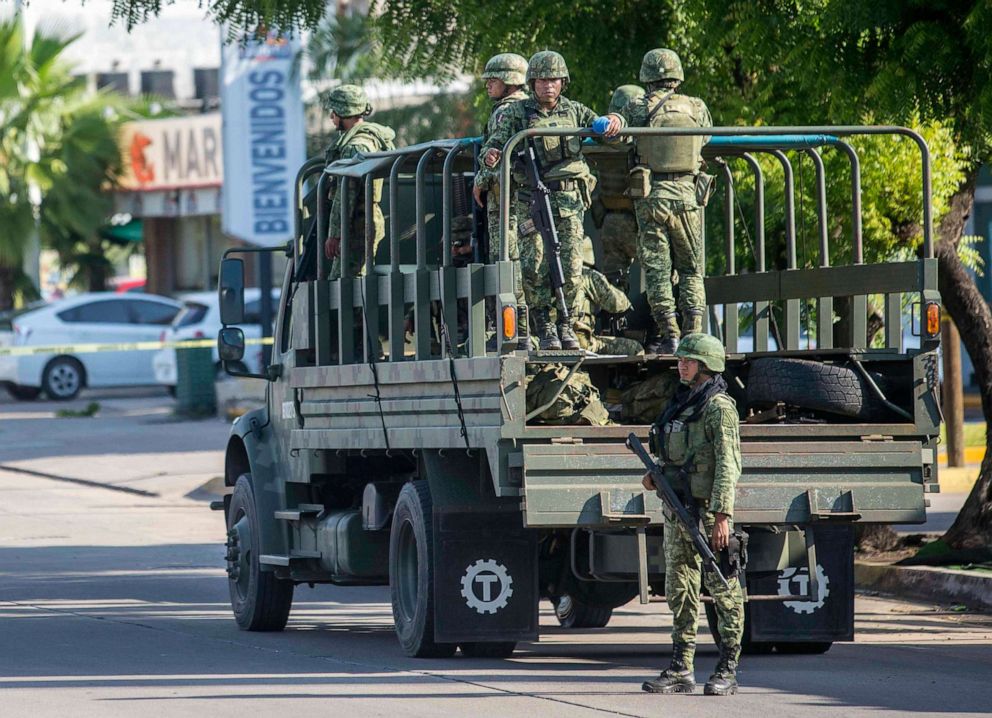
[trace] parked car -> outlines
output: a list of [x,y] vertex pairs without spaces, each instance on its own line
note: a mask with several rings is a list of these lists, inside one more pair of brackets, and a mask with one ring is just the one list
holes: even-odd
[[[212,351],[213,360],[219,371],[220,363],[215,340],[222,326],[220,319],[218,292],[201,292],[183,295],[184,306],[168,328],[161,333],[161,342],[173,342],[200,339],[213,340]],[[262,337],[261,320],[261,291],[257,288],[245,288],[245,323],[241,325],[247,340],[256,340]],[[177,362],[175,349],[168,347],[157,352],[153,358],[153,368],[156,382],[174,391],[177,381]],[[259,373],[263,366],[263,348],[261,344],[249,344],[244,359],[247,371]],[[279,289],[272,289],[273,317],[279,301]]]
[[15,398],[27,400],[35,398],[43,391],[52,399],[67,400],[74,398],[82,388],[148,385],[155,384],[151,363],[152,350],[76,351],[72,347],[82,344],[109,344],[157,341],[164,326],[168,326],[182,307],[181,301],[149,294],[133,295],[100,292],[77,295],[22,314],[13,319],[13,347],[60,345],[65,350],[58,353],[47,352],[20,356],[0,356],[0,381]]

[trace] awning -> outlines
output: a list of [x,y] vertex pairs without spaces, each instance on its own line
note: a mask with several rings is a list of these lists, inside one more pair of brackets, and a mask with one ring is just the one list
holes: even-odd
[[130,243],[137,243],[143,240],[143,221],[139,218],[133,219],[124,224],[108,224],[103,226],[98,232],[100,237],[121,245],[126,245]]

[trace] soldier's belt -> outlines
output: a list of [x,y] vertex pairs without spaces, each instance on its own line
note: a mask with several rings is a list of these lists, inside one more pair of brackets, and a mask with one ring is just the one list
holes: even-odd
[[605,196],[601,195],[600,200],[602,204],[607,210],[616,211],[633,211],[633,200],[628,197],[616,196]]
[[651,172],[652,181],[675,181],[694,178],[697,173],[695,172]]

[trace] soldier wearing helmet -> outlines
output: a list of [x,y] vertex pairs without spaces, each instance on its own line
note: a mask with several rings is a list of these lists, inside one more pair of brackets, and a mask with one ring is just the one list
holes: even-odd
[[[647,295],[656,327],[646,347],[649,353],[671,354],[675,350],[680,334],[700,332],[706,305],[703,282],[702,215],[708,188],[708,176],[700,174],[702,164],[701,147],[710,138],[703,136],[638,137],[635,142],[639,165],[632,175],[632,190],[638,226],[638,257],[646,276]],[[703,128],[713,126],[709,111],[701,99],[677,93],[685,75],[678,55],[669,49],[654,49],[644,55],[639,78],[646,84],[647,94],[629,103],[620,112],[630,127]],[[675,299],[672,278],[672,269],[676,269],[679,277],[678,306]],[[682,325],[680,330],[677,308],[682,312]]]
[[[738,412],[721,373],[725,368],[725,353],[721,342],[708,334],[694,333],[683,336],[675,352],[682,385],[651,429],[653,445],[674,488],[682,494],[687,506],[693,502],[715,553],[729,549],[734,532],[732,523],[736,486],[741,470]],[[743,596],[737,575],[728,576],[729,590],[710,572],[701,577],[699,557],[688,534],[665,513],[664,546],[666,564],[665,597],[673,616],[673,654],[670,666],[656,678],[643,683],[643,690],[654,693],[691,693],[695,690],[694,661],[701,578],[705,583],[716,607],[720,640],[720,659],[703,692],[709,695],[729,695],[737,692],[736,674],[744,625]],[[645,488],[654,489],[648,474],[643,481]]]
[[[528,95],[524,88],[528,63],[525,58],[515,53],[501,53],[491,58],[487,63],[482,74],[488,96],[493,105],[483,136],[484,144],[492,134],[502,113],[511,103],[526,99]],[[487,210],[489,235],[488,262],[493,263],[499,260],[499,187],[496,172],[482,164],[475,180],[473,192],[476,203]],[[510,216],[509,255],[514,267],[514,283],[518,307],[518,325],[523,339],[527,331],[526,310],[515,216]]]
[[[581,244],[584,234],[582,225],[584,212],[590,206],[595,180],[581,152],[581,139],[577,137],[540,137],[535,139],[535,152],[544,173],[543,179],[552,191],[551,201],[561,248],[565,300],[571,312],[575,312],[577,289],[582,267]],[[562,95],[571,77],[564,59],[558,52],[542,51],[535,54],[528,63],[526,78],[532,97],[509,104],[501,114],[492,133],[482,148],[483,162],[492,171],[500,164],[502,148],[511,137],[523,129],[555,126],[589,128],[598,115],[589,108]],[[579,349],[579,343],[572,326],[552,321],[553,296],[541,239],[531,223],[523,222],[518,231],[525,293],[540,347],[544,349]],[[612,136],[622,128],[622,119],[611,116],[605,135]],[[516,200],[517,219],[527,218],[525,199],[517,195]],[[524,180],[521,175],[514,175],[517,188]]]
[[[600,231],[600,239],[603,250],[602,270],[611,281],[626,290],[628,286],[628,271],[636,254],[637,226],[633,201],[629,195],[629,174],[637,162],[632,140],[626,138],[619,142],[585,148],[585,156],[594,169],[598,182],[590,211],[595,225]],[[613,92],[609,108],[609,113],[617,113],[629,104],[645,94],[644,89],[636,85],[622,85]]]
[[[336,141],[325,150],[325,165],[357,155],[394,148],[395,133],[391,128],[364,119],[373,112],[364,90],[357,85],[341,85],[333,90],[327,98],[326,104],[338,134]],[[348,205],[351,209],[350,238],[348,248],[348,276],[359,276],[365,273],[366,251],[364,194],[352,181],[348,195]],[[332,180],[328,194],[331,204],[328,233],[325,243],[325,256],[333,262],[328,276],[333,280],[342,276],[340,255],[341,223],[341,194],[338,190],[338,180]],[[382,193],[383,180],[373,180],[373,236],[370,250],[373,259],[377,248],[385,233],[384,218],[379,205]]]

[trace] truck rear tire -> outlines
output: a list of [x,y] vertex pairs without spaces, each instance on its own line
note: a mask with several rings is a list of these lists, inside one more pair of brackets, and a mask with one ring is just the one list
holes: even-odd
[[568,629],[597,628],[604,628],[609,622],[612,615],[613,607],[590,604],[570,595],[566,594],[552,599],[556,616],[561,627]]
[[779,401],[792,406],[857,418],[864,418],[875,408],[868,405],[860,375],[853,369],[843,366],[799,359],[783,358],[760,358],[751,360],[746,388],[746,397],[749,405],[772,405]]
[[280,631],[284,629],[291,609],[294,587],[293,582],[277,578],[274,572],[261,570],[259,559],[259,525],[252,485],[251,474],[241,474],[236,482],[227,517],[228,538],[227,545],[228,579],[232,607],[239,629],[251,631]]
[[391,602],[396,633],[404,654],[414,657],[451,657],[455,652],[458,645],[434,642],[434,567],[433,544],[433,510],[428,481],[418,480],[406,484],[400,492],[393,516],[389,550],[389,567]]

